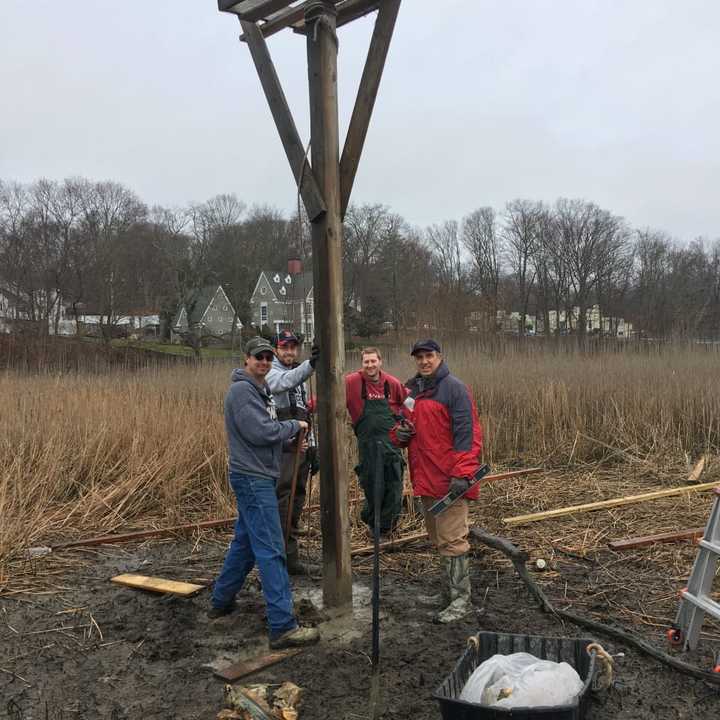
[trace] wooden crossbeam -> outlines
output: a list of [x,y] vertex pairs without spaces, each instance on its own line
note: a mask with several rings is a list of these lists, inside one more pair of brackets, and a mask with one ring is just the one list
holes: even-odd
[[305,156],[305,152],[289,107],[264,38],[256,24],[240,18],[240,23],[249,48],[279,134],[296,181],[300,183],[300,191],[309,219],[313,222],[326,213],[325,203],[309,161]]
[[228,12],[236,14],[242,19],[254,22],[266,18],[276,12],[287,7],[291,4],[292,0],[240,0],[218,0],[218,7],[220,11]]
[[[336,5],[337,13],[336,27],[340,27],[347,24],[376,10],[382,6],[385,0],[334,0]],[[294,32],[304,34],[306,31],[304,18],[300,18],[295,22],[290,24]]]
[[345,216],[373,110],[400,5],[401,0],[387,0],[380,7],[373,32],[368,53],[340,162],[341,204],[341,217]]
[[[307,0],[295,6],[285,8],[267,17],[266,21],[258,26],[262,34],[266,38],[286,28],[294,25],[298,23],[304,24],[304,18],[306,10],[315,0]],[[240,36],[241,41],[246,41],[244,34]],[[342,0],[332,0],[336,4]]]

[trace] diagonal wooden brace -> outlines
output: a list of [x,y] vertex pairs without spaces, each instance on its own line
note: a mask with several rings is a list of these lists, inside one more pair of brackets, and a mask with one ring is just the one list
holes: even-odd
[[400,5],[401,0],[386,0],[379,9],[374,28],[367,57],[340,162],[341,202],[341,218],[345,216],[368,129]]
[[303,146],[269,52],[265,39],[256,24],[241,19],[240,23],[280,137],[310,220],[314,222],[326,212],[326,206]]

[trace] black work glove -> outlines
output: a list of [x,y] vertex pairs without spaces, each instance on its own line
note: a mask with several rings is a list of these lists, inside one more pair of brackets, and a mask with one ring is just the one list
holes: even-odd
[[320,346],[315,342],[312,346],[311,353],[309,361],[313,369],[315,369],[318,360],[320,356]]
[[400,443],[409,443],[412,438],[415,434],[415,429],[413,424],[407,420],[401,420],[395,430],[395,436]]
[[458,497],[465,493],[470,487],[470,482],[465,478],[455,477],[451,477],[449,487],[449,491],[454,497]]

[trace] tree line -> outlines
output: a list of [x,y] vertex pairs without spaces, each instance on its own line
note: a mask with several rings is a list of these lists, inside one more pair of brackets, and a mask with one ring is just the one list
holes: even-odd
[[[498,209],[482,205],[462,218],[419,229],[384,205],[352,205],[344,220],[343,269],[347,328],[355,335],[370,336],[384,330],[439,328],[460,331],[470,326],[484,332],[498,331],[498,311],[517,311],[517,333],[525,333],[531,315],[548,334],[553,313],[575,319],[570,330],[581,336],[587,332],[587,311],[596,304],[605,318],[625,318],[646,336],[716,336],[720,327],[720,241],[697,239],[684,245],[660,230],[633,228],[621,217],[587,200],[562,198],[551,204],[525,199],[513,199]],[[251,322],[250,297],[261,269],[283,270],[289,257],[299,256],[310,270],[312,259],[309,225],[301,208],[289,217],[271,206],[248,205],[230,193],[179,208],[148,206],[130,189],[117,182],[70,178],[61,182],[43,179],[27,184],[0,180],[0,291],[42,332],[51,332],[58,303],[63,302],[72,318],[93,312],[109,327],[126,313],[159,312],[165,329],[189,292],[210,283],[221,283],[245,326]]]

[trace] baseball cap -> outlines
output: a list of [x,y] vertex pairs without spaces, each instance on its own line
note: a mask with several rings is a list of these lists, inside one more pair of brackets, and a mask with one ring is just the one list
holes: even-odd
[[269,352],[274,355],[275,353],[274,349],[268,340],[261,336],[257,336],[250,339],[246,344],[245,349],[246,355],[255,357],[263,352]]
[[287,345],[292,343],[299,344],[299,341],[297,337],[292,331],[288,330],[282,330],[275,336],[274,341],[274,346],[282,346]]
[[420,352],[433,352],[442,353],[441,348],[439,344],[435,341],[431,339],[425,339],[427,340],[418,341],[414,344],[410,354],[414,355]]

